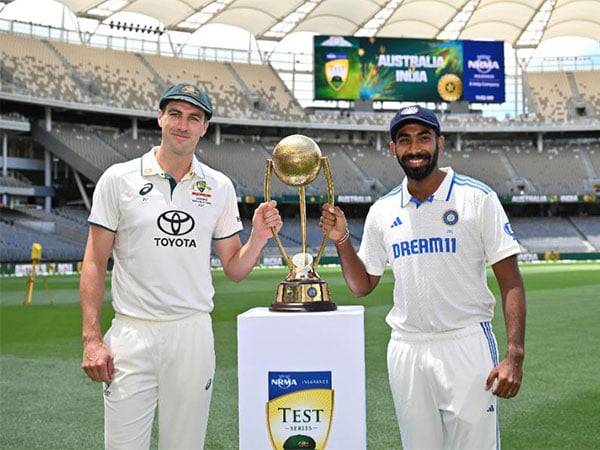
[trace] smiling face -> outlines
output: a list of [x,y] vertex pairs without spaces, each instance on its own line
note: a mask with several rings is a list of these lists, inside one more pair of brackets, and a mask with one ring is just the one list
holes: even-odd
[[174,100],[168,102],[163,109],[158,112],[158,123],[162,130],[162,136],[161,147],[170,152],[174,153],[179,156],[192,155],[194,152],[200,138],[204,136],[208,128],[208,121],[203,110],[185,101],[180,101]]
[[420,181],[428,177],[437,166],[438,154],[443,151],[445,142],[443,136],[438,137],[432,129],[420,123],[409,123],[398,130],[396,137],[395,142],[390,142],[390,151],[397,159],[408,178],[416,181]]

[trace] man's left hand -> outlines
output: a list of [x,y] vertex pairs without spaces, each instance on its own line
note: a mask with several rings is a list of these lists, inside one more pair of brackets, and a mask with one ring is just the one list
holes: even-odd
[[274,199],[270,201],[260,204],[254,212],[252,223],[253,226],[252,235],[262,241],[266,241],[272,236],[271,227],[275,228],[278,233],[282,226],[282,220],[277,207],[277,203]]
[[[518,394],[520,388],[523,374],[522,361],[512,361],[507,357],[501,361],[499,365],[492,369],[487,379],[486,386],[486,391],[493,387],[493,394],[503,398],[511,398]],[[496,381],[495,386],[493,381]]]

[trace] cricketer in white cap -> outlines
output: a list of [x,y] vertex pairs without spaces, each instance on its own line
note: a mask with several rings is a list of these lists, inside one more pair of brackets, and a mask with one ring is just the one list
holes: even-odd
[[[213,383],[215,360],[210,312],[213,308],[213,289],[210,266],[211,241],[222,263],[225,274],[234,281],[241,281],[252,269],[271,235],[270,227],[280,228],[282,224],[275,202],[261,204],[255,211],[249,240],[242,246],[238,234],[242,230],[233,183],[225,175],[198,161],[194,155],[197,144],[207,131],[213,107],[208,96],[196,86],[184,83],[170,86],[161,97],[157,121],[162,131],[161,143],[139,158],[109,167],[96,184],[89,221],[90,229],[82,268],[80,292],[82,313],[83,351],[82,367],[92,380],[104,383],[105,429],[105,447],[111,449],[148,449],[155,410],[159,409],[159,448],[164,449],[203,449]],[[114,261],[112,276],[112,298],[115,317],[109,330],[103,338],[100,325],[107,262],[112,253]]]
[[[524,354],[525,312],[525,293],[516,257],[520,249],[505,213],[496,194],[482,182],[454,172],[451,168],[437,168],[437,158],[445,148],[439,122],[433,111],[415,105],[400,110],[391,121],[389,149],[407,175],[399,186],[373,204],[366,218],[361,245],[357,255],[351,244],[346,219],[341,209],[324,206],[320,226],[331,230],[330,237],[335,242],[347,284],[356,296],[366,296],[377,286],[387,264],[391,266],[395,278],[394,305],[386,319],[392,329],[387,358],[389,378],[404,449],[454,450],[489,450],[500,448],[497,397],[508,398],[515,396],[520,389]],[[486,282],[486,262],[491,265],[500,287],[508,342],[506,356],[501,361],[491,324],[495,302]]]

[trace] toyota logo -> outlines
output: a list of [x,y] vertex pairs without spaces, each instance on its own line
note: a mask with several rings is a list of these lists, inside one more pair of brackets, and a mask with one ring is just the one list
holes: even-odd
[[187,234],[193,230],[195,223],[191,215],[183,211],[171,210],[165,212],[158,217],[157,224],[160,230],[167,234],[174,236],[179,236]]

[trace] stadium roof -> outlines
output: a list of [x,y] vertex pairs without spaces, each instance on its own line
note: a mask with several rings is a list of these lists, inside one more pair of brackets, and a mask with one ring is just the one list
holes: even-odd
[[193,32],[207,24],[227,24],[245,29],[259,39],[281,40],[290,33],[304,31],[322,34],[453,39],[490,39],[506,41],[517,47],[536,47],[542,40],[562,36],[580,36],[600,40],[600,0],[275,0],[58,0],[78,16],[97,19],[106,22],[117,12],[130,12],[143,14],[155,18],[163,24],[166,30]]

